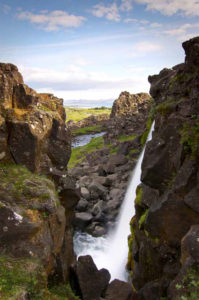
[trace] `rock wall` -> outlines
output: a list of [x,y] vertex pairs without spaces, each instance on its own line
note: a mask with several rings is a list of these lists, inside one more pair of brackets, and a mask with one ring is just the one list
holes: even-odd
[[39,94],[24,84],[23,79],[16,66],[9,64],[0,63],[0,163],[15,163],[24,165],[33,172],[47,174],[51,173],[53,168],[60,170],[66,170],[68,161],[70,156],[71,142],[70,133],[65,124],[65,111],[63,107],[63,100],[57,98],[50,94]]
[[131,222],[132,235],[129,239],[130,250],[128,267],[132,272],[132,281],[135,288],[138,292],[138,299],[161,299],[166,296],[170,299],[199,299],[199,286],[198,282],[199,270],[198,260],[199,246],[199,200],[198,196],[199,188],[199,36],[182,44],[186,55],[185,62],[170,69],[163,69],[158,75],[148,76],[151,87],[150,92],[155,101],[156,108],[155,121],[155,128],[152,139],[147,145],[142,167],[142,183],[137,189],[137,195],[135,201],[136,215]]
[[0,263],[0,298],[5,299],[61,299],[51,296],[47,288],[47,283],[65,283],[68,279],[70,266],[76,261],[73,249],[72,222],[74,214],[73,210],[80,198],[74,182],[67,173],[67,165],[71,151],[71,139],[70,132],[65,124],[66,117],[62,99],[57,98],[50,94],[39,94],[24,84],[23,79],[16,66],[9,64],[0,63]]

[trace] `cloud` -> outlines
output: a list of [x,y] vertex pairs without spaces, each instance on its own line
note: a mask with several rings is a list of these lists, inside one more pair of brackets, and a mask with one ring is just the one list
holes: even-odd
[[195,16],[199,15],[199,1],[197,0],[134,0],[138,3],[142,4],[146,4],[147,11],[148,10],[155,10],[160,12],[165,15],[169,15],[170,16],[178,12],[182,12],[184,15],[189,16]]
[[109,6],[104,6],[103,4],[99,4],[95,5],[91,11],[92,14],[97,17],[100,18],[104,17],[109,20],[118,22],[120,19],[119,9],[116,3],[113,3]]
[[132,10],[133,6],[132,5],[132,0],[122,0],[122,2],[120,8],[121,11],[127,11],[127,12]]
[[84,99],[88,100],[111,99],[116,99],[123,90],[127,90],[133,93],[137,93],[141,91],[148,91],[149,87],[147,80],[147,75],[145,79],[142,73],[141,77],[137,76],[129,78],[113,78],[113,77],[101,72],[87,72],[83,69],[77,65],[71,65],[63,71],[58,71],[51,69],[31,68],[29,67],[19,66],[19,70],[23,75],[25,82],[29,84],[39,92],[51,92],[57,96],[66,99],[64,100]]
[[62,28],[73,27],[77,27],[81,26],[86,19],[86,18],[82,16],[70,15],[65,11],[60,10],[56,10],[51,12],[46,11],[42,11],[36,14],[28,11],[21,12],[17,14],[18,19],[22,20],[26,20],[34,24],[40,25],[42,30],[51,31],[56,31]]
[[162,24],[161,23],[153,22],[155,23],[152,23],[149,25],[153,28],[158,28],[162,26]]
[[177,38],[177,40],[181,42],[189,39],[197,35],[198,35],[199,23],[195,23],[191,24],[187,23],[187,24],[182,25],[178,27],[166,30],[163,31],[163,33],[171,37],[173,37]]
[[154,52],[158,51],[162,49],[162,46],[159,44],[154,43],[146,41],[146,42],[144,41],[142,42],[138,42],[140,43],[135,44],[135,50],[139,53],[143,53]]

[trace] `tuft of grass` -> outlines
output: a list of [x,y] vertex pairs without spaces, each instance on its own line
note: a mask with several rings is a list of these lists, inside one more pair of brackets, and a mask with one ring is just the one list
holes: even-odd
[[67,121],[71,120],[77,122],[86,118],[87,118],[92,115],[97,115],[106,114],[110,115],[111,111],[111,108],[102,107],[100,108],[77,108],[65,107],[67,117]]
[[76,164],[81,162],[86,156],[86,154],[90,153],[98,149],[102,149],[104,146],[104,141],[103,136],[99,136],[101,137],[92,138],[90,142],[84,146],[80,146],[76,148],[73,148],[72,151],[69,163],[68,162],[68,167],[71,168],[75,166]]

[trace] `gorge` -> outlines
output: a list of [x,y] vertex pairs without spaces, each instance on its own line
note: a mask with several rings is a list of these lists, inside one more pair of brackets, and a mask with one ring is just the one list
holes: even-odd
[[[123,91],[113,105],[110,117],[98,120],[106,129],[105,135],[94,140],[96,148],[85,153],[77,147],[80,157],[76,156],[71,165],[71,139],[70,124],[66,123],[66,115],[62,100],[50,94],[39,94],[24,84],[23,79],[16,66],[0,63],[0,299],[48,299],[119,300],[148,299],[195,300],[199,298],[199,200],[198,196],[199,182],[198,160],[199,156],[199,36],[183,43],[186,57],[185,62],[170,69],[164,69],[157,75],[149,76],[151,98],[148,94],[143,93],[132,95]],[[125,232],[120,232],[119,246],[112,242],[106,246],[110,252],[109,260],[114,268],[119,260],[124,271],[126,263],[130,276],[129,283],[116,279],[110,282],[110,273],[105,269],[98,270],[91,256],[87,255],[76,258],[73,245],[74,229],[103,240],[109,230],[114,230],[120,207],[125,208],[129,214],[124,213],[125,225],[119,225]],[[127,192],[129,208],[123,200],[132,171],[138,160],[138,165],[134,171],[137,178],[131,177],[134,187]],[[123,246],[128,234],[128,261],[123,261],[127,255],[118,247]],[[144,147],[150,129],[153,130],[152,139]],[[154,120],[156,126],[150,128]],[[117,273],[116,277],[122,279]]]

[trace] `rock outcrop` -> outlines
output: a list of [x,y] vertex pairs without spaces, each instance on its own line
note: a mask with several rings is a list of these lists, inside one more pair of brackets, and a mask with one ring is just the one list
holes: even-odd
[[66,170],[68,161],[70,156],[71,146],[71,140],[70,133],[65,124],[65,111],[63,107],[63,100],[55,97],[50,94],[38,94],[23,83],[23,78],[14,65],[1,63],[0,66],[0,151],[0,163],[14,163],[24,165],[33,172],[48,174],[52,173],[53,168],[60,170]]
[[137,196],[135,200],[136,214],[131,223],[132,234],[129,240],[130,248],[129,267],[132,271],[132,281],[134,286],[138,291],[138,299],[161,299],[166,296],[170,299],[195,299],[199,298],[198,277],[199,273],[198,262],[198,254],[199,249],[198,236],[199,212],[198,200],[199,180],[199,84],[199,36],[182,44],[186,55],[185,63],[176,66],[172,69],[163,69],[159,75],[149,76],[151,88],[150,92],[155,101],[156,108],[155,121],[155,128],[152,139],[147,145],[142,167],[142,183],[137,190]]

